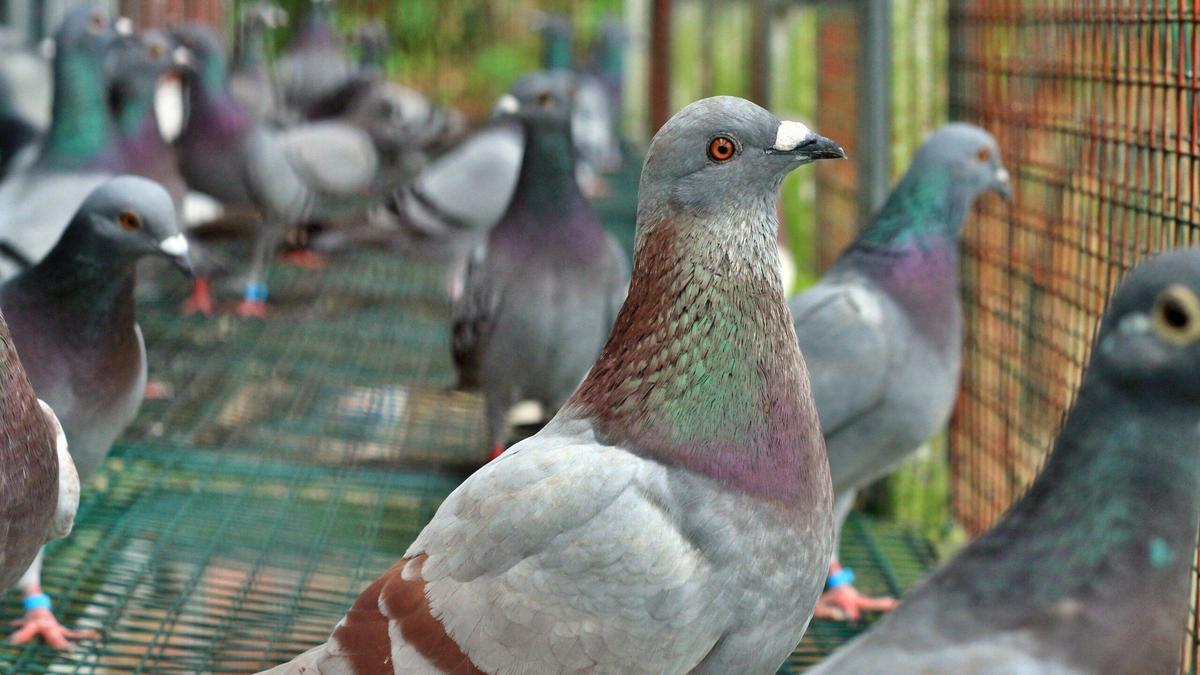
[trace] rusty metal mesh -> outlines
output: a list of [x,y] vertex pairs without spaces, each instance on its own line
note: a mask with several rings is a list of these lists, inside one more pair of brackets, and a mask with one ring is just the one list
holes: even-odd
[[[1024,490],[1038,470],[1079,381],[1102,309],[1124,270],[1147,253],[1196,240],[1199,142],[1197,131],[1197,20],[1200,14],[1197,3],[1121,0],[1098,2],[990,2],[970,0],[951,7],[951,115],[978,123],[996,134],[1016,188],[1012,208],[987,200],[966,233],[963,287],[967,318],[966,351],[961,395],[951,430],[952,500],[955,515],[973,535],[985,530]],[[1190,636],[1184,666],[1189,669],[1197,642]]]

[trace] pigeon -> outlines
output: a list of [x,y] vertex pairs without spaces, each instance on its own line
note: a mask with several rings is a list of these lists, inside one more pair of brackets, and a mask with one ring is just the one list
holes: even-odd
[[831,490],[816,411],[788,314],[774,256],[775,200],[784,174],[815,159],[845,156],[836,144],[742,99],[718,96],[691,104],[668,121],[651,142],[642,173],[633,282],[603,353],[572,397],[548,425],[472,475],[446,499],[401,560],[363,592],[327,641],[271,673],[477,673],[481,672],[774,673],[801,638],[818,596],[833,543]]
[[481,389],[485,399],[488,432],[493,456],[504,450],[505,416],[510,407],[526,399],[538,400],[545,410],[556,410],[576,388],[601,349],[624,296],[628,276],[623,251],[603,227],[573,179],[574,159],[570,144],[570,78],[565,74],[537,73],[527,75],[515,84],[509,106],[524,128],[525,147],[518,182],[505,214],[467,261],[462,295],[454,305],[452,324],[453,353],[460,389]]
[[16,107],[13,92],[7,80],[0,73],[0,181],[4,178],[12,167],[19,161],[18,157],[35,147],[41,133]]
[[4,457],[0,474],[0,511],[3,521],[0,531],[0,589],[9,589],[33,561],[45,540],[66,537],[72,528],[79,499],[79,477],[70,456],[62,426],[48,405],[36,397],[18,357],[6,321],[0,316],[0,400],[0,452]]
[[166,34],[151,30],[125,42],[115,50],[114,73],[110,99],[117,124],[124,171],[153,179],[167,189],[176,205],[177,212],[181,212],[187,188],[179,169],[174,150],[163,134],[155,108],[155,98],[160,82],[180,66],[175,57],[172,42]]
[[[938,129],[921,146],[908,170],[879,211],[827,273],[816,284],[789,301],[801,350],[805,354],[829,455],[839,528],[846,518],[857,490],[885,475],[937,432],[948,421],[958,389],[962,340],[962,320],[959,294],[958,253],[960,229],[977,195],[989,190],[1008,196],[1009,180],[994,139],[981,128],[956,122]],[[868,598],[854,590],[852,572],[842,568],[835,558],[831,567],[829,590],[818,607],[817,617],[857,619],[863,609],[888,610],[895,600]]]
[[[131,422],[142,401],[147,378],[147,367],[142,335],[134,316],[134,291],[137,261],[150,255],[164,256],[189,271],[188,242],[178,230],[173,201],[163,187],[145,178],[122,175],[103,184],[88,196],[52,250],[43,260],[0,285],[0,311],[8,322],[14,343],[35,392],[59,415],[79,476],[84,483],[97,470],[117,436]],[[71,638],[92,637],[93,632],[65,630],[50,611],[48,602],[32,605],[27,598],[42,598],[39,556],[19,582],[27,599],[24,623],[11,640],[25,643],[40,634],[53,648],[67,648]]]
[[101,8],[81,7],[67,13],[55,37],[54,84],[52,121],[31,164],[17,168],[0,185],[0,278],[7,277],[43,257],[56,242],[72,215],[90,192],[123,168],[123,158],[117,142],[118,134],[108,109],[112,54],[119,38],[115,23]]
[[358,49],[358,57],[357,61],[360,72],[375,73],[382,75],[386,73],[390,49],[390,38],[387,26],[382,22],[375,20],[369,20],[360,25],[354,32],[354,39]]
[[603,84],[611,103],[614,119],[618,119],[623,109],[623,99],[625,64],[625,54],[630,40],[628,32],[620,19],[611,15],[603,18],[600,24],[589,70],[591,74]]
[[355,74],[355,67],[347,55],[333,28],[331,14],[331,0],[311,0],[308,15],[293,41],[276,62],[276,78],[285,103],[292,111],[304,111],[336,90]]
[[286,25],[286,13],[276,5],[266,2],[255,2],[243,8],[237,49],[229,72],[229,88],[233,98],[256,119],[262,121],[274,121],[279,115],[278,93],[270,74],[265,41],[267,32]]
[[[291,166],[286,151],[271,132],[238,104],[229,91],[222,47],[212,29],[196,24],[177,27],[173,36],[187,51],[191,66],[184,72],[188,118],[176,142],[181,171],[190,188],[211,196],[226,205],[256,210],[264,220],[256,233],[250,271],[245,284],[244,298],[237,310],[241,316],[260,316],[265,314],[267,290],[266,282],[270,261],[287,228],[306,218],[311,208],[312,195],[302,179]],[[198,312],[209,315],[214,311],[207,271],[197,274],[193,295],[183,304],[185,313]]]
[[1039,476],[1018,503],[989,531],[915,587],[898,608],[811,673],[1161,673],[1178,673],[1181,646],[1191,604],[1192,568],[1200,502],[1200,251],[1189,247],[1160,254],[1135,268],[1117,289],[1102,320],[1079,392]]

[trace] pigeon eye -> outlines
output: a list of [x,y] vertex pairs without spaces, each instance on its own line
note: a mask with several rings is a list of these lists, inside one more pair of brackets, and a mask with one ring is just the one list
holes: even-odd
[[1156,303],[1154,311],[1154,327],[1157,334],[1164,340],[1177,344],[1189,344],[1200,339],[1200,300],[1190,289],[1178,284],[1173,284],[1163,291]]
[[159,43],[151,43],[146,50],[151,58],[156,60],[162,57],[165,53],[165,49],[163,45]]
[[122,211],[118,217],[118,222],[122,229],[129,231],[134,231],[140,229],[143,223],[137,214],[130,211]]
[[991,157],[991,152],[989,148],[985,147],[982,147],[976,152],[975,157],[979,162],[984,163],[990,161]]
[[736,151],[736,146],[730,138],[723,136],[718,136],[709,142],[708,151],[708,156],[713,160],[717,162],[723,162],[727,161],[733,157]]
[[545,109],[552,108],[554,101],[552,95],[546,92],[543,92],[537,96],[535,102],[537,106]]
[[89,19],[89,29],[94,32],[100,31],[106,28],[107,20],[107,16],[100,12],[92,14]]

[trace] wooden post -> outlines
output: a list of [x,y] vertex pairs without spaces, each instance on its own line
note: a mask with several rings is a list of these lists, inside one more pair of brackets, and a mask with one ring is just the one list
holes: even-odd
[[753,9],[752,26],[749,44],[750,54],[750,98],[756,103],[766,108],[770,109],[770,13],[769,0],[755,0]]
[[651,133],[655,132],[670,117],[671,111],[670,97],[671,75],[671,0],[652,0],[650,60],[649,69],[649,89]]

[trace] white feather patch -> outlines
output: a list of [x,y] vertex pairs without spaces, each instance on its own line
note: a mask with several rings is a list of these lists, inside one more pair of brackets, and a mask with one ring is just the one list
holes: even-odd
[[789,121],[783,121],[778,128],[776,140],[773,149],[777,151],[787,152],[794,149],[807,137],[813,133],[804,123]]
[[516,98],[512,95],[506,94],[499,99],[496,104],[494,109],[494,113],[515,114],[519,109],[519,104]]
[[1007,184],[1010,180],[1010,175],[1008,171],[1003,167],[999,167],[996,172],[996,179],[1001,183]]
[[176,234],[160,242],[160,249],[169,256],[179,256],[187,253],[189,249],[188,243],[183,234]]

